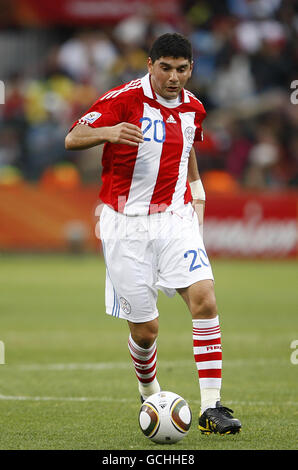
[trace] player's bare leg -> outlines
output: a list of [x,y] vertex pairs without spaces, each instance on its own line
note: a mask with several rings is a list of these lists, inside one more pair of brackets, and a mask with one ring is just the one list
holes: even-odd
[[185,301],[194,320],[199,319],[209,319],[217,317],[217,308],[215,295],[214,288],[214,284],[212,280],[203,280],[193,284],[186,288],[178,289],[179,293]]
[[201,396],[201,414],[199,420],[199,428],[202,433],[210,434],[211,432],[223,434],[227,434],[239,432],[241,428],[241,424],[239,420],[233,418],[231,414],[232,410],[222,406],[220,402],[222,360],[221,339],[221,335],[214,288],[214,284],[212,280],[202,280],[186,288],[178,290],[188,307],[192,316],[193,328],[193,343],[194,357],[198,371]]
[[156,340],[158,333],[158,326],[159,328],[158,318],[153,319],[155,320],[141,323],[135,323],[128,321],[128,324],[132,338],[141,348],[147,349],[151,347]]
[[157,353],[156,344],[156,340],[158,333],[158,318],[154,319],[154,320],[142,323],[135,323],[128,321],[128,325],[130,330],[130,334],[128,342],[128,347],[135,368],[135,372],[138,380],[138,386],[142,401],[151,395],[160,391],[160,387],[156,377],[156,357]]

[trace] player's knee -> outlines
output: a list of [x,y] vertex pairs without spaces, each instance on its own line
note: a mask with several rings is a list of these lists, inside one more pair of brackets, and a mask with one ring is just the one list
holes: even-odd
[[217,314],[217,306],[215,296],[211,293],[209,294],[204,296],[196,301],[193,301],[190,307],[191,312],[193,319],[206,319],[215,317]]
[[144,333],[137,335],[134,339],[133,337],[134,340],[141,348],[148,349],[152,346],[155,341],[158,335],[152,332],[148,331],[149,332],[142,332]]
[[155,341],[158,335],[158,320],[156,319],[150,322],[137,325],[130,325],[132,337],[136,344],[142,348],[147,349],[151,347]]

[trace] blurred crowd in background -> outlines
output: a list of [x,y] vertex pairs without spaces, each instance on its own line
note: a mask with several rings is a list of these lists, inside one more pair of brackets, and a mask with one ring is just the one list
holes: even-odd
[[[298,101],[293,84],[298,78],[298,9],[294,1],[270,0],[188,0],[181,3],[181,16],[176,24],[157,20],[153,13],[141,10],[114,25],[101,24],[91,28],[68,28],[37,32],[44,38],[48,33],[50,40],[36,59],[17,66],[18,57],[12,58],[16,63],[15,67],[6,68],[6,75],[0,76],[5,85],[5,103],[0,105],[0,183],[24,179],[40,183],[48,181],[53,170],[59,168],[71,172],[74,184],[100,182],[100,148],[80,152],[67,152],[64,148],[64,138],[73,122],[82,115],[97,98],[107,90],[145,74],[148,52],[153,41],[160,34],[177,31],[187,36],[193,45],[194,69],[188,87],[203,103],[207,111],[204,127],[204,141],[196,146],[198,163],[202,178],[210,188],[228,190],[240,187],[252,189],[285,189],[298,187]],[[2,29],[0,33],[0,47],[6,31]],[[24,32],[18,31],[19,38]]]

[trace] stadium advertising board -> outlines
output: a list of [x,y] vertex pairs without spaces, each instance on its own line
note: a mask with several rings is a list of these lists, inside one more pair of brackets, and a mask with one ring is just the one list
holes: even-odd
[[[0,218],[5,221],[0,232],[0,251],[68,251],[73,236],[82,238],[82,249],[97,252],[100,244],[95,231],[99,213],[97,209],[100,204],[98,197],[98,187],[88,186],[64,190],[42,188],[23,183],[16,187],[0,186]],[[268,258],[297,258],[298,254],[297,232],[298,212],[298,193],[261,193],[257,195],[241,191],[233,193],[208,193],[204,226],[204,240],[207,251],[210,256],[253,258],[259,257]],[[20,212],[20,201],[22,201],[22,209]]]
[[154,14],[154,18],[170,21],[177,19],[180,12],[179,0],[163,0],[162,2],[155,0],[143,0],[140,4],[139,0],[100,0],[65,0],[61,1],[45,0],[14,0],[14,14],[15,20],[19,20],[23,24],[40,24],[51,25],[55,24],[72,25],[98,25],[98,22],[116,22],[126,17],[138,14]]
[[214,195],[208,198],[204,228],[204,236],[205,244],[209,254],[223,256],[282,258],[287,257],[296,257],[298,253],[297,246],[297,215],[298,199],[296,193],[261,193],[257,195],[243,192],[235,195],[231,194],[225,195]]

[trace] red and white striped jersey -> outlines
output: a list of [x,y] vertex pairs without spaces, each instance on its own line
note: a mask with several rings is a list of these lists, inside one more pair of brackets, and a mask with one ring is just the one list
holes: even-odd
[[160,103],[152,87],[149,74],[143,77],[113,89],[106,93],[95,102],[84,116],[74,123],[73,128],[77,123],[82,123],[94,128],[116,125],[121,122],[128,122],[141,127],[145,141],[136,147],[125,145],[106,143],[103,150],[102,165],[102,186],[100,192],[100,197],[103,202],[110,205],[115,210],[128,215],[145,215],[157,212],[170,211],[178,211],[186,204],[191,201],[191,193],[187,179],[188,161],[190,150],[195,140],[202,140],[202,122],[206,114],[205,110],[201,102],[190,92],[183,88],[180,102],[175,107]]

